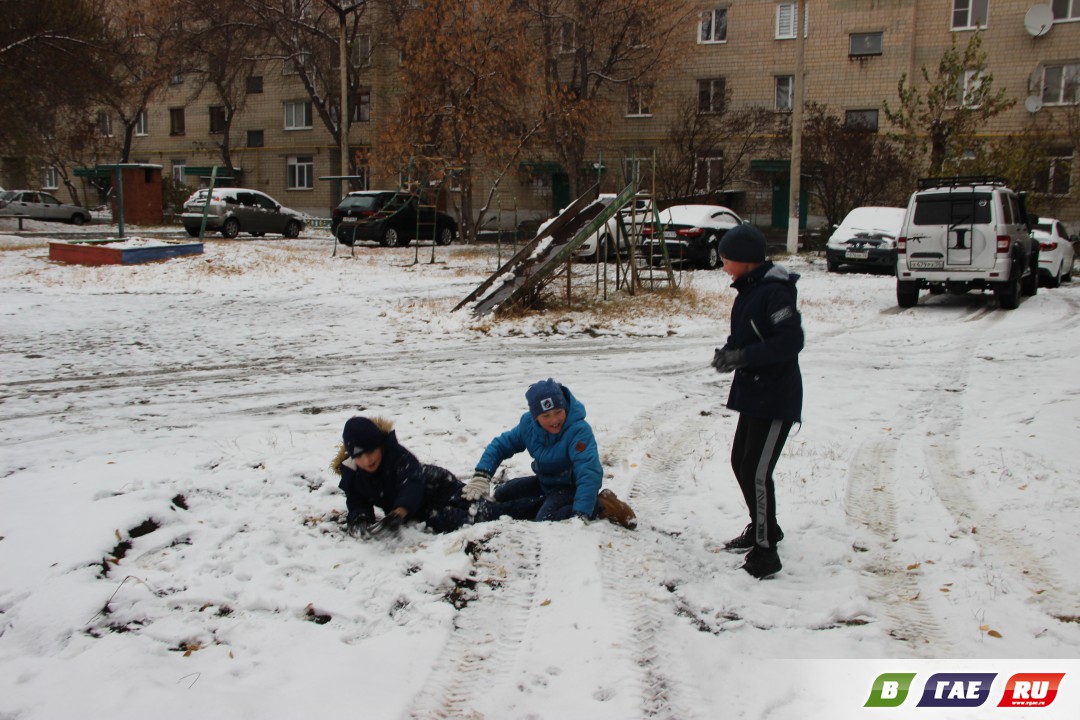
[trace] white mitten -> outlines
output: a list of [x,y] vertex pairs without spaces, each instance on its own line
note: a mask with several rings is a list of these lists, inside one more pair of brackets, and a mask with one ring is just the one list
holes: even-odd
[[490,485],[490,477],[485,474],[477,472],[468,483],[466,483],[461,493],[463,498],[471,502],[474,502],[488,496]]

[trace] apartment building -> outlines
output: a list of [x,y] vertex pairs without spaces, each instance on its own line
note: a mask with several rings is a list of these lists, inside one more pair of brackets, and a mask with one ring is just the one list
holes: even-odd
[[[1006,137],[1037,121],[1061,136],[1053,156],[1046,159],[1046,190],[1067,198],[1061,218],[1077,229],[1080,219],[1075,119],[1080,98],[1080,0],[961,0],[805,0],[801,3],[770,0],[716,0],[694,3],[676,39],[673,56],[647,89],[613,85],[606,99],[612,120],[592,144],[603,191],[617,190],[627,175],[638,175],[646,185],[654,151],[665,143],[679,106],[693,100],[704,113],[722,96],[734,107],[763,107],[783,114],[792,111],[797,69],[797,33],[803,33],[804,100],[826,106],[859,126],[888,132],[884,103],[897,103],[897,83],[903,75],[918,85],[922,67],[933,70],[950,44],[965,45],[972,34],[980,31],[995,87],[1003,88],[1016,104],[980,130],[985,137]],[[241,184],[265,191],[287,206],[319,216],[328,216],[340,193],[340,183],[319,178],[342,175],[339,149],[316,115],[300,81],[287,62],[267,60],[248,77],[246,103],[233,121],[230,136],[234,164],[242,170]],[[204,183],[211,167],[221,163],[222,111],[208,90],[196,93],[180,75],[147,109],[133,140],[132,161],[163,165],[164,173],[193,187]],[[719,189],[709,184],[710,158],[698,158],[701,190],[723,190],[737,208],[759,225],[786,223],[787,154],[753,157]],[[548,157],[530,156],[522,161],[518,172],[503,180],[492,213],[500,224],[547,217],[567,202],[566,171]],[[361,77],[370,80],[354,100],[349,152],[360,159],[378,140],[381,129],[395,121],[392,97],[399,85],[397,53],[372,52],[365,57]],[[401,177],[371,176],[366,169],[353,187],[397,187]],[[725,149],[716,148],[719,163]]]

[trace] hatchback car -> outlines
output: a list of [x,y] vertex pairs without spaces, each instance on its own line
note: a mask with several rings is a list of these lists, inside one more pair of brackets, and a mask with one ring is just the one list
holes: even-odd
[[448,245],[457,237],[458,227],[456,221],[449,215],[421,202],[418,196],[410,193],[390,191],[361,191],[351,193],[339,203],[334,219],[337,223],[332,232],[340,243],[349,246],[361,241],[373,241],[387,247],[402,247],[417,239],[433,239],[437,245]]
[[0,193],[0,216],[22,216],[38,220],[67,222],[77,225],[82,225],[91,222],[91,213],[83,207],[61,202],[49,193],[29,190],[12,190]]
[[672,261],[680,261],[692,263],[707,269],[715,269],[721,266],[719,243],[725,232],[745,222],[735,212],[726,207],[714,205],[675,205],[659,212],[658,217],[662,239],[657,237],[656,226],[649,224],[643,225],[641,251],[655,261],[661,254],[660,244],[662,240]]
[[[285,207],[269,196],[259,191],[241,188],[217,188],[212,191],[206,217],[206,230],[220,232],[225,238],[236,238],[241,231],[258,237],[269,233],[281,234],[289,238],[296,238],[306,225],[305,217],[300,213]],[[187,233],[195,238],[200,233],[208,191],[203,189],[192,194],[184,204],[181,220]]]
[[1041,217],[1034,226],[1033,235],[1040,245],[1039,264],[1040,280],[1045,287],[1057,288],[1062,281],[1071,281],[1075,259],[1074,247],[1063,224],[1056,219]]
[[897,253],[896,240],[903,225],[906,208],[866,206],[851,210],[829,238],[826,245],[826,259],[828,272],[837,272],[843,266],[884,269],[895,272]]

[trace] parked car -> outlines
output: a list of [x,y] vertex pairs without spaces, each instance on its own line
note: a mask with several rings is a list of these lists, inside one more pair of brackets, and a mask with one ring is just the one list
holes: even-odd
[[1040,218],[1033,230],[1033,235],[1040,245],[1039,264],[1040,281],[1047,287],[1058,288],[1062,280],[1071,282],[1075,258],[1075,250],[1064,226],[1060,221],[1050,218]]
[[[291,238],[297,237],[306,225],[305,216],[282,205],[268,195],[256,190],[241,188],[215,188],[211,194],[206,220],[206,231],[220,232],[224,238],[236,238],[241,231],[257,237],[273,232]],[[187,233],[194,237],[199,235],[208,190],[201,189],[192,194],[184,204],[181,220]]]
[[[715,269],[721,266],[718,246],[720,240],[727,231],[744,222],[735,212],[724,206],[712,205],[675,205],[659,212],[658,219],[669,257],[674,262],[689,262],[707,269]],[[642,229],[641,251],[655,260],[661,255],[660,242],[656,237],[656,226],[647,223]]]
[[448,245],[457,237],[458,227],[456,221],[449,215],[421,202],[418,196],[410,193],[389,191],[365,191],[351,193],[337,206],[343,211],[333,234],[341,244],[351,246],[360,241],[375,241],[386,247],[406,246],[414,239],[433,239],[439,245]]
[[[606,224],[596,233],[587,238],[574,254],[578,260],[595,261],[599,259],[598,253],[603,251],[606,259],[611,259],[618,254],[626,254],[630,243],[639,243],[643,225],[652,220],[652,200],[645,197],[637,197],[633,202],[633,207],[628,206],[619,211],[619,215],[608,220]],[[600,199],[615,199],[615,194],[601,194]],[[619,217],[620,215],[625,233],[619,231]]]
[[897,256],[896,241],[904,220],[906,208],[868,206],[852,209],[836,228],[826,243],[826,259],[828,272],[836,272],[843,266],[885,269],[895,272]]
[[1015,193],[1000,178],[980,177],[929,178],[919,180],[919,189],[911,195],[898,243],[897,300],[899,307],[911,307],[917,304],[920,289],[927,288],[933,293],[948,292],[965,293],[971,290],[993,290],[1003,309],[1016,309],[1021,295],[1029,296],[1037,294],[1040,247],[1030,230],[1038,218],[1027,213],[1023,195]]
[[12,190],[0,192],[0,216],[22,215],[38,220],[68,222],[78,226],[91,222],[91,213],[83,207],[61,202],[49,193],[30,190]]

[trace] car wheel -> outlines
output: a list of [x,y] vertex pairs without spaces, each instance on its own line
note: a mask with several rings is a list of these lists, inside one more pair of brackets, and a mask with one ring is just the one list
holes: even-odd
[[384,232],[381,244],[386,247],[396,248],[401,245],[401,237],[398,231],[392,227],[388,227]]
[[185,230],[188,235],[192,237],[199,237],[199,229],[185,227]]
[[229,239],[236,238],[240,231],[240,225],[236,218],[228,218],[223,225],[221,231],[222,236]]
[[995,290],[995,294],[998,298],[1001,309],[1013,310],[1018,307],[1021,294],[1022,281],[1018,274],[1014,272],[1014,276]]
[[721,266],[721,260],[717,241],[715,237],[710,237],[708,241],[704,267],[709,270],[715,270]]
[[1073,268],[1071,264],[1069,267],[1065,268],[1065,272],[1061,276],[1061,280],[1065,282],[1071,282],[1072,278]]
[[827,271],[833,273],[839,272],[840,266],[839,262],[831,258],[827,258]]
[[914,282],[897,280],[896,288],[897,302],[899,307],[904,308],[914,307],[918,301],[919,291],[918,284]]
[[1037,294],[1039,285],[1039,272],[1038,255],[1034,254],[1030,259],[1029,267],[1030,271],[1028,275],[1022,278],[1020,282],[1020,291],[1023,296],[1033,296]]
[[443,225],[437,231],[436,243],[441,246],[445,246],[449,245],[453,242],[454,236],[453,230],[448,226]]
[[295,221],[290,221],[285,228],[283,234],[286,238],[297,238],[300,233],[300,224]]
[[347,229],[339,229],[335,236],[340,244],[350,247],[354,246],[354,241],[351,230]]
[[81,226],[85,224],[87,220],[85,216],[80,213],[75,213],[71,218],[71,224],[78,226]]

